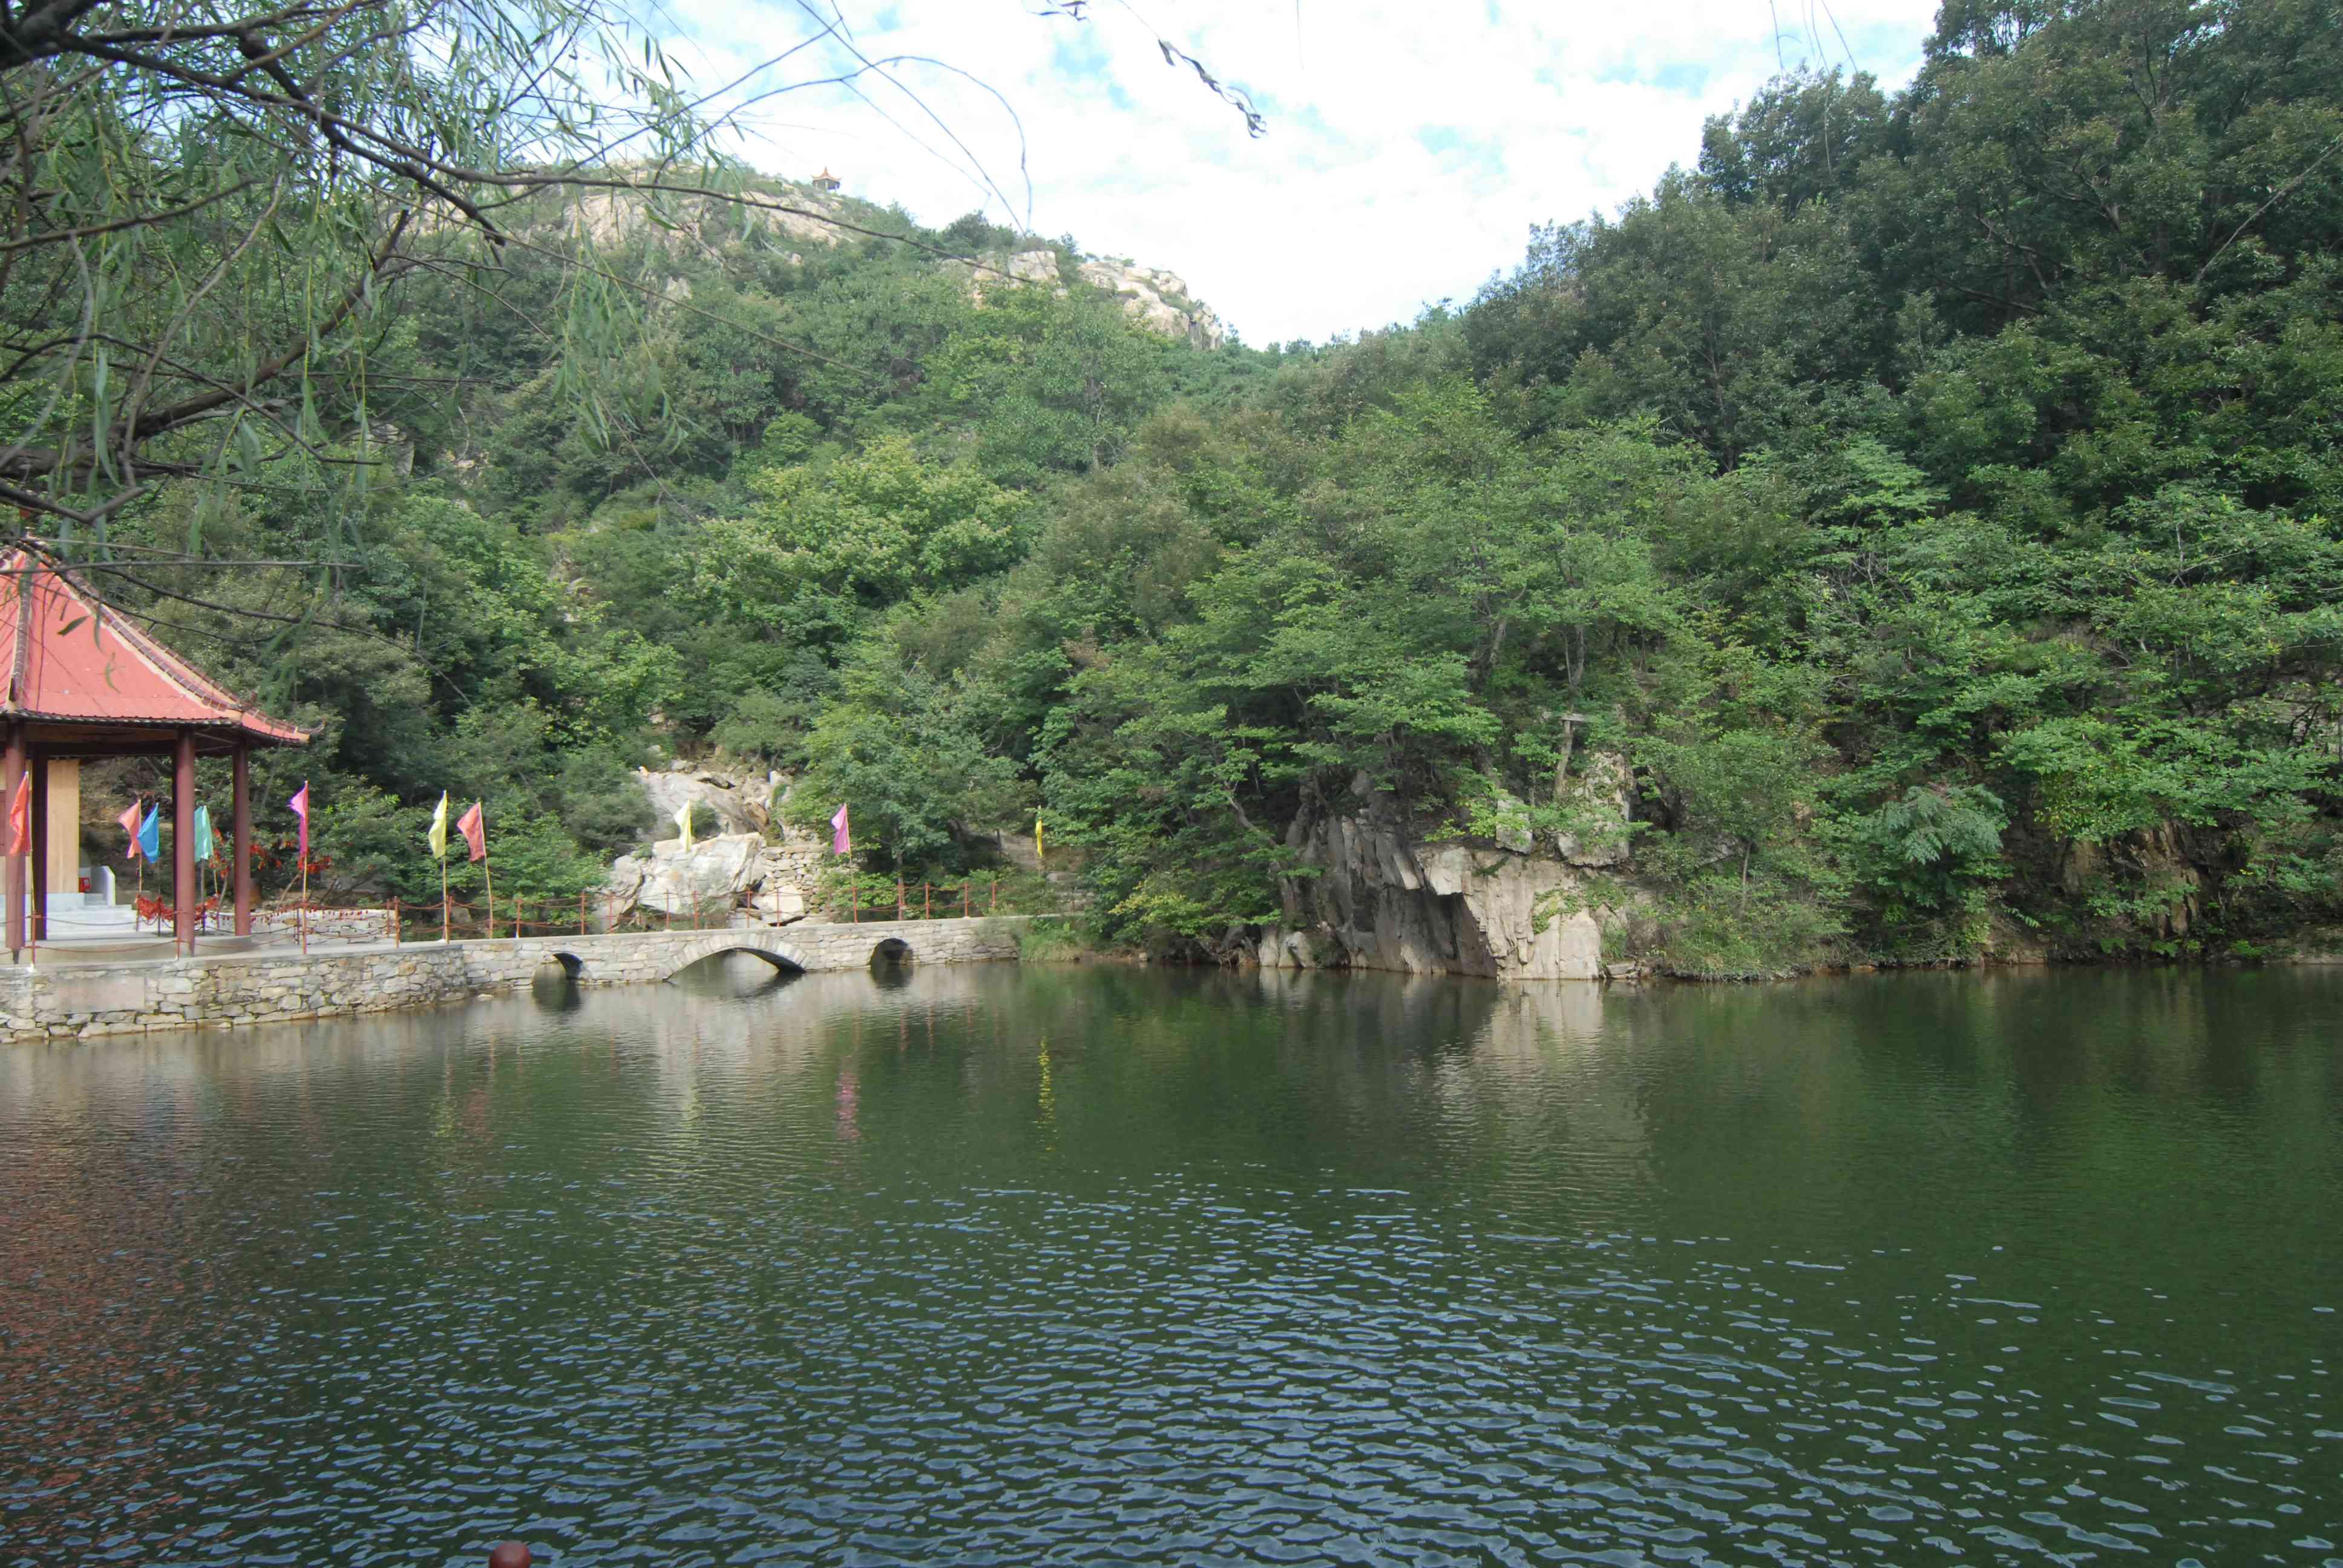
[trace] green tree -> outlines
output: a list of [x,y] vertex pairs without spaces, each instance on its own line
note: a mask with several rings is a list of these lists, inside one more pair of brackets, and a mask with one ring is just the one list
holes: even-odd
[[702,602],[731,621],[765,625],[799,645],[836,647],[870,621],[870,614],[918,593],[946,591],[1005,568],[1018,557],[1026,537],[1024,503],[975,472],[922,462],[906,440],[889,437],[819,471],[806,467],[771,470],[759,479],[759,504],[741,517],[712,519],[696,539],[694,588]]
[[861,646],[842,670],[840,697],[818,719],[807,742],[810,760],[786,808],[790,820],[809,830],[824,830],[839,802],[850,806],[859,851],[903,874],[935,875],[966,869],[978,836],[1014,823],[1030,799],[1013,763],[989,751],[978,731],[984,698],[963,678],[939,678],[920,668],[902,666],[882,642]]

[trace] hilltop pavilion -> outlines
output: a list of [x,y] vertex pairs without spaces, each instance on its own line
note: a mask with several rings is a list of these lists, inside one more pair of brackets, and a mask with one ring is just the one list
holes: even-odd
[[[310,734],[264,714],[198,671],[45,553],[21,546],[0,559],[0,653],[8,672],[0,720],[5,726],[5,764],[0,766],[0,820],[27,767],[31,768],[30,856],[5,856],[5,940],[12,955],[47,939],[47,895],[55,880],[73,890],[78,868],[79,768],[83,760],[126,756],[173,757],[172,806],[176,943],[182,955],[194,951],[198,911],[193,829],[197,756],[227,757],[233,760],[233,930],[249,936],[253,911],[248,754],[256,747],[306,747]],[[29,931],[25,901],[28,858],[31,902]],[[52,851],[62,849],[61,872]]]

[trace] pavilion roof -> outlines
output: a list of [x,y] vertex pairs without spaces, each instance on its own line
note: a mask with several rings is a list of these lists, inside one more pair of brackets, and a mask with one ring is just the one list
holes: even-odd
[[0,714],[11,719],[90,732],[191,728],[261,745],[304,746],[310,733],[268,716],[204,675],[50,558],[21,547],[0,558],[0,668],[7,678]]

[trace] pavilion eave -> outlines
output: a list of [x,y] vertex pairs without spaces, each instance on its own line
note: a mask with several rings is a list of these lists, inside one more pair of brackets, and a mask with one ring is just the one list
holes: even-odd
[[199,756],[226,757],[241,746],[255,749],[306,747],[311,738],[296,731],[294,736],[247,726],[195,723],[176,719],[144,719],[115,718],[98,722],[75,716],[0,710],[0,722],[21,722],[26,744],[51,759],[92,760],[113,757],[157,755],[172,752],[181,731],[193,735]]

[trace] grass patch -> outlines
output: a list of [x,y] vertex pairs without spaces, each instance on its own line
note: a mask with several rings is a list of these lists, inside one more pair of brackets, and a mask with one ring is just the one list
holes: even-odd
[[1103,956],[1105,950],[1084,927],[1071,917],[1041,917],[1027,922],[1018,933],[1020,962],[1080,962]]

